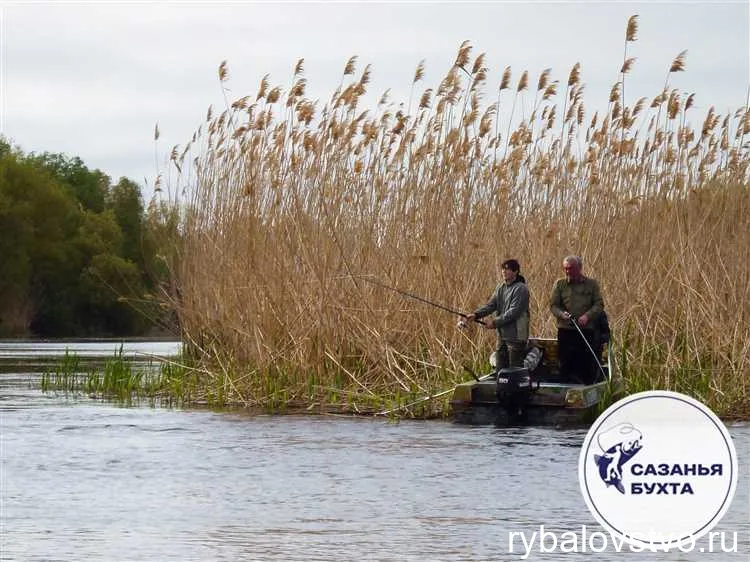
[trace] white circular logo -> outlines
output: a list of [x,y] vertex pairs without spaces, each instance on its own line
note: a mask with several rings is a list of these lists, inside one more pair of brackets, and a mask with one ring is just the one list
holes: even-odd
[[738,478],[738,466],[735,446],[726,428],[719,418],[702,403],[686,395],[667,391],[648,391],[629,396],[610,406],[592,425],[584,441],[579,460],[579,480],[582,493],[592,514],[604,528],[629,544],[643,548],[677,547],[692,543],[710,531],[726,513],[735,494]]

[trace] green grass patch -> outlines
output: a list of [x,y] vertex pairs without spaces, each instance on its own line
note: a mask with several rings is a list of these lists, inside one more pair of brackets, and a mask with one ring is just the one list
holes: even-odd
[[122,345],[111,358],[105,359],[104,364],[93,367],[85,367],[80,357],[75,353],[68,350],[54,368],[42,374],[40,385],[43,392],[61,392],[67,394],[85,395],[126,405],[141,404],[145,402],[155,406],[181,406],[189,404],[194,401],[195,397],[201,395],[204,384],[200,377],[191,368],[176,361],[138,367],[124,356]]

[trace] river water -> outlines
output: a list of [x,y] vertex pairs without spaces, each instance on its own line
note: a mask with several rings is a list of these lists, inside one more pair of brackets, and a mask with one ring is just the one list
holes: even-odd
[[[604,545],[590,536],[601,529],[589,513],[578,487],[577,462],[585,431],[529,428],[468,427],[442,421],[394,421],[333,416],[249,416],[238,413],[118,406],[87,397],[39,391],[39,372],[68,349],[94,361],[113,354],[119,342],[10,342],[0,342],[0,561],[156,561],[322,560],[445,561],[597,559],[602,560],[748,560],[750,552],[750,424],[730,425],[740,461],[740,481],[732,508],[714,530],[726,534],[724,553],[717,537],[711,551],[707,540],[698,542],[693,552],[644,553],[618,552],[609,540],[603,553],[590,550]],[[138,341],[124,343],[123,354],[140,363],[177,352],[179,343]],[[577,534],[579,553],[543,552],[538,539],[540,531]],[[510,532],[537,533],[536,542],[528,552],[519,538],[509,541]],[[553,547],[550,534],[544,548]]]

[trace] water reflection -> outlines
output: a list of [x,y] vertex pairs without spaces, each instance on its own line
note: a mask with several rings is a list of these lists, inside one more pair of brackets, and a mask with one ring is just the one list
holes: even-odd
[[34,373],[38,374],[53,369],[67,352],[78,357],[82,368],[88,370],[119,354],[126,360],[144,366],[157,363],[165,358],[174,357],[180,353],[182,346],[180,342],[170,341],[106,339],[85,340],[57,340],[53,341],[37,340],[0,340],[0,374],[21,373],[25,374]]
[[[28,372],[0,376],[0,455],[2,462],[2,529],[0,560],[118,561],[321,560],[518,560],[521,552],[509,553],[508,532],[534,533],[542,525],[548,530],[598,529],[579,492],[576,466],[585,431],[530,428],[465,427],[445,422],[389,422],[385,420],[305,416],[246,416],[241,413],[221,414],[203,410],[125,408],[88,399],[42,394],[30,382]],[[748,560],[750,517],[748,479],[743,474],[732,508],[716,530],[738,531],[738,554],[713,554],[715,560]],[[750,425],[731,426],[742,468],[750,457]],[[654,555],[631,553],[630,560],[704,560],[706,555],[676,552]],[[611,551],[591,555],[602,561],[622,560],[623,555]],[[528,560],[558,560],[560,555],[536,553]],[[136,358],[146,347],[128,347]]]
[[141,359],[168,357],[177,355],[181,348],[180,342],[168,341],[136,340],[101,339],[97,340],[69,340],[49,341],[27,340],[0,340],[0,360],[14,360],[51,358],[58,359],[67,351],[84,358],[104,358],[111,357],[121,352],[124,358]]

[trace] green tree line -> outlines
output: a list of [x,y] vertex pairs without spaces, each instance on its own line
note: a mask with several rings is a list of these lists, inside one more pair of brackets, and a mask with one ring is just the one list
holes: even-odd
[[123,176],[116,184],[102,171],[89,169],[80,158],[55,153],[27,154],[0,136],[0,336],[84,337],[89,336],[134,336],[169,327],[170,313],[159,305],[157,296],[168,279],[163,253],[168,242],[169,220],[163,210],[154,205],[144,208],[140,186]]

